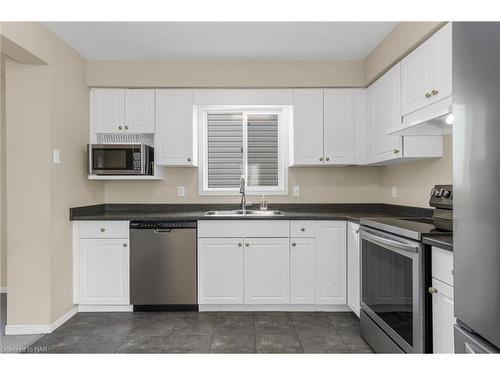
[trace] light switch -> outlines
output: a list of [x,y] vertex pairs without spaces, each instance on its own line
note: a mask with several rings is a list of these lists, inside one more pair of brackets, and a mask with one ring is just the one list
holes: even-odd
[[185,187],[183,186],[178,186],[178,197],[185,197]]
[[293,186],[293,197],[300,197],[300,186]]
[[397,188],[396,186],[392,186],[391,190],[391,194],[392,198],[397,198]]
[[53,149],[53,163],[56,164],[61,164],[60,151],[59,149]]

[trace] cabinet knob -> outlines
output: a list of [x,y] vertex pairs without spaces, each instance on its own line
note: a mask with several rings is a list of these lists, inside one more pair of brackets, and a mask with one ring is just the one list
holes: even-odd
[[330,159],[328,156],[324,159],[327,161],[331,160]]
[[188,162],[191,162],[191,158],[189,156],[187,159]]
[[431,93],[426,93],[425,96],[425,98],[430,98],[432,96]]
[[395,149],[393,150],[394,154],[398,154],[400,152],[399,149]]
[[438,292],[436,288],[430,287],[429,286],[428,291],[429,293],[434,294]]
[[123,129],[123,126],[119,125],[121,126],[118,126],[118,129],[121,130]]
[[292,244],[292,246],[296,246],[296,242],[292,242],[291,246]]
[[127,243],[124,243],[123,246],[124,247],[126,248],[128,245]]
[[324,160],[323,157],[319,157],[319,160],[322,161]]
[[357,234],[359,234],[359,229],[356,229],[355,232]]
[[300,231],[304,232],[305,231],[305,227],[301,227],[300,230]]
[[105,232],[106,229],[105,228],[101,228],[100,230],[101,232]]
[[438,94],[438,90],[433,89],[431,92],[432,97],[433,96],[436,96]]
[[245,244],[246,247],[249,247],[250,245],[247,241]]
[[242,246],[242,242],[238,242],[238,247],[241,247]]
[[126,126],[124,127],[126,131],[127,130],[129,129],[129,126]]

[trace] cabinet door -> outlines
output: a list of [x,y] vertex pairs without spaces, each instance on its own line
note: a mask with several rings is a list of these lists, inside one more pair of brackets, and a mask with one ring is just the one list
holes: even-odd
[[294,115],[293,128],[293,165],[323,165],[323,90],[319,89],[299,89],[294,91],[293,108]]
[[449,23],[436,33],[427,43],[430,43],[431,55],[429,62],[430,90],[433,94],[431,97],[431,102],[435,102],[444,99],[452,94],[452,28],[451,23]]
[[193,124],[193,115],[192,90],[156,90],[156,123],[155,146],[155,161],[157,165],[176,166],[194,166],[196,162],[194,131]]
[[372,130],[372,161],[377,162],[395,159],[401,157],[403,152],[402,147],[402,137],[399,136],[387,135],[387,131],[392,128],[401,127],[400,100],[400,65],[398,64],[391,69],[372,85],[369,91],[371,96],[370,107]]
[[354,109],[353,105],[354,101],[354,94],[353,89],[329,89],[324,91],[324,163],[328,165],[341,164],[339,165],[352,164],[354,161]]
[[91,89],[91,100],[92,126],[95,133],[119,133],[124,131],[125,123],[125,89]]
[[346,304],[346,221],[318,221],[316,231],[316,304]]
[[129,304],[129,254],[128,239],[80,239],[79,244],[79,304],[111,304],[116,305],[125,304]]
[[233,238],[204,238],[198,240],[198,304],[243,304],[243,239]]
[[433,353],[454,353],[454,327],[456,320],[454,316],[453,288],[450,286],[438,280],[433,278],[432,283],[433,288],[436,290],[432,297],[433,321]]
[[432,63],[432,56],[433,48],[429,42],[425,42],[404,59],[401,62],[401,113],[403,116],[422,108],[430,104],[431,96],[429,96],[432,89],[431,79],[429,70]]
[[244,285],[245,304],[286,304],[290,302],[289,291],[289,238],[245,238],[244,263],[244,272],[245,276]]
[[347,304],[359,318],[360,310],[360,248],[359,225],[353,223],[349,223],[347,233]]
[[291,247],[290,248],[290,303],[295,304],[315,304],[315,238],[309,238],[297,237],[290,240]]
[[133,133],[155,133],[155,94],[154,90],[148,89],[131,89],[125,91],[125,131]]

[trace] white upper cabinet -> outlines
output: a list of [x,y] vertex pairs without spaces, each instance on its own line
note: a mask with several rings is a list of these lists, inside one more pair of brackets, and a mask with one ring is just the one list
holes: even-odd
[[452,30],[451,23],[449,23],[416,49],[401,62],[401,115],[406,115],[452,95],[452,39],[451,34]]
[[155,133],[154,110],[154,90],[136,89],[91,89],[91,98],[92,124],[94,133]]
[[157,165],[174,166],[196,166],[196,159],[195,134],[193,120],[193,97],[192,90],[177,89],[173,90],[161,89],[163,90],[156,90],[156,125],[157,130],[155,136],[155,161]]
[[293,94],[293,113],[294,117],[293,134],[293,165],[323,165],[323,89],[296,89]]
[[125,92],[125,131],[131,133],[155,133],[155,94],[154,90],[146,89],[127,89]]
[[402,145],[402,136],[387,135],[388,130],[396,127],[401,126],[400,103],[400,64],[397,64],[368,88],[368,93],[370,100],[369,113],[371,126],[372,140],[372,162],[376,163],[388,160],[400,158],[403,154]]
[[94,133],[122,133],[125,129],[125,89],[91,89],[91,116]]
[[353,118],[354,112],[354,89],[328,89],[323,92],[324,109],[323,107],[324,127],[323,135],[324,145],[324,163],[331,165],[337,164],[342,165],[354,163],[354,122]]
[[346,221],[317,221],[316,228],[316,304],[346,304]]

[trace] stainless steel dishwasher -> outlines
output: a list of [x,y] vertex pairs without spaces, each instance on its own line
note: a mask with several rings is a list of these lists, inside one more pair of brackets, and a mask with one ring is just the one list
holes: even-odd
[[197,245],[196,222],[131,222],[130,227],[130,302],[134,307],[134,311],[163,310],[197,310]]

